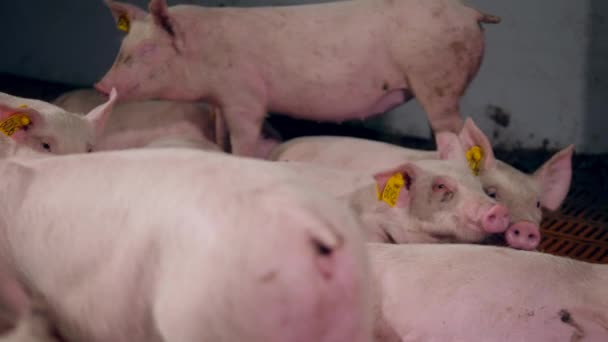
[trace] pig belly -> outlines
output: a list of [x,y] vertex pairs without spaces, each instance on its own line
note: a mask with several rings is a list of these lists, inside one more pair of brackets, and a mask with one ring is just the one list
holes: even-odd
[[[400,89],[382,93],[377,91],[361,91],[359,92],[355,89],[345,89],[341,91],[327,87],[320,87],[316,89],[300,92],[294,90],[293,94],[299,94],[296,98],[283,97],[280,102],[270,102],[269,106],[270,110],[280,113],[287,114],[295,118],[321,121],[342,122],[348,120],[363,119],[384,113],[411,99],[411,95],[408,91]],[[282,100],[292,100],[289,104],[283,102]]]

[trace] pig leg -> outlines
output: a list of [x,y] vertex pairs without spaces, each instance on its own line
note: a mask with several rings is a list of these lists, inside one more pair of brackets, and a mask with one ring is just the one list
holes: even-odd
[[262,125],[265,117],[265,111],[263,107],[257,104],[249,106],[226,106],[221,110],[224,114],[230,137],[231,153],[235,155],[246,157],[263,157],[257,155],[260,154],[259,146],[261,138]]
[[422,75],[416,75],[410,79],[412,89],[417,100],[427,113],[433,132],[448,131],[458,134],[463,126],[463,122],[459,108],[459,95],[464,91],[465,85],[457,86],[442,80],[438,81]]

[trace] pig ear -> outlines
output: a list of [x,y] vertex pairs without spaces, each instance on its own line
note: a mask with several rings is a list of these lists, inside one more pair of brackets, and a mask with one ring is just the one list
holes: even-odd
[[[46,123],[43,116],[36,110],[32,108],[28,107],[16,107],[2,103],[0,103],[0,123],[2,123],[10,117],[16,114],[22,114],[26,116],[29,122],[26,126],[27,128],[34,127],[43,127]],[[26,139],[28,134],[28,130],[22,128],[17,130],[9,137],[14,141],[18,143],[22,143]],[[5,133],[0,132],[0,134],[6,137]]]
[[176,48],[181,49],[183,42],[183,37],[182,33],[179,28],[178,25],[169,12],[169,9],[167,5],[166,0],[151,0],[149,4],[149,11],[153,18],[155,23],[159,26],[163,28],[172,38]]
[[480,146],[482,153],[481,170],[487,170],[493,168],[496,164],[496,162],[491,143],[487,137],[479,128],[469,116],[465,121],[465,122],[459,136],[462,145],[465,151],[465,153],[474,146]]
[[541,188],[540,197],[540,201],[542,206],[550,210],[556,210],[561,205],[568,193],[570,186],[572,175],[572,163],[571,161],[574,150],[574,146],[570,145],[553,156],[538,169],[534,172],[533,176],[539,183]]
[[117,99],[117,91],[113,87],[110,93],[109,98],[105,103],[99,105],[90,111],[85,117],[88,122],[93,126],[96,136],[101,135],[105,127],[107,120],[113,109],[113,107]]
[[134,21],[143,19],[147,14],[144,10],[136,6],[126,3],[109,0],[105,0],[105,5],[109,8],[116,23],[119,23],[121,16],[126,16],[129,21]]
[[395,202],[395,206],[401,208],[408,207],[411,199],[411,194],[410,190],[417,176],[421,174],[420,168],[411,163],[405,163],[394,168],[374,174],[373,176],[377,187],[378,192],[377,197],[379,201],[382,201],[382,194],[390,179],[397,174],[401,174],[405,184],[401,187]]
[[438,151],[440,159],[447,160],[452,160],[463,163],[467,162],[465,154],[467,153],[463,148],[461,142],[456,134],[446,131],[438,132],[435,137]]

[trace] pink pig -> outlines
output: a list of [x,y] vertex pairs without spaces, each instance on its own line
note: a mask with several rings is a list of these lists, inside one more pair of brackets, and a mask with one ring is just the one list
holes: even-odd
[[[507,229],[509,221],[508,209],[501,205],[484,193],[480,182],[470,172],[463,157],[464,153],[457,135],[447,132],[438,134],[438,141],[441,150],[449,156],[448,160],[422,160],[414,162],[405,162],[377,172],[372,175],[366,173],[325,167],[302,162],[291,162],[278,164],[297,171],[299,178],[349,204],[359,215],[367,233],[368,241],[376,241],[394,243],[422,243],[481,242],[492,234],[503,233]],[[394,176],[401,176],[404,183],[394,195],[382,200],[378,197],[377,190],[381,195],[387,188],[396,189],[388,181]]]
[[15,141],[28,146],[38,151],[60,154],[80,153],[91,152],[94,145],[104,129],[105,124],[112,111],[118,95],[113,89],[109,98],[90,108],[84,116],[73,112],[67,111],[57,106],[40,100],[19,97],[0,92],[0,126],[16,115],[24,114],[28,121],[22,122],[23,126],[15,130],[10,136]]
[[[222,118],[216,114],[216,110],[211,105],[202,102],[160,101],[151,100],[149,101],[129,101],[116,103],[103,131],[97,139],[94,147],[94,151],[114,150],[147,147],[185,147],[213,151],[227,151],[229,147]],[[106,101],[103,95],[91,88],[74,90],[63,94],[52,102],[56,105],[73,113],[86,113],[96,106]],[[263,127],[264,141],[259,147],[261,156],[266,156],[279,144],[280,136],[266,121]]]
[[[489,140],[469,117],[459,135],[460,139],[465,151],[474,146],[480,146],[483,152],[483,156],[479,173],[479,179],[489,195],[509,208],[512,223],[505,236],[510,246],[523,249],[535,249],[540,241],[540,231],[539,227],[542,217],[541,207],[551,210],[557,210],[565,198],[570,186],[572,172],[571,161],[574,146],[569,146],[556,154],[530,176],[495,158]],[[271,152],[270,160],[310,162],[321,165],[360,171],[372,174],[386,168],[394,167],[406,161],[412,161],[442,158],[440,151],[429,151],[410,149],[387,143],[350,137],[319,136],[296,138],[282,144]]]
[[150,0],[148,13],[138,7],[124,3],[105,0],[116,21],[128,22],[128,30],[113,66],[95,86],[101,92],[106,93],[115,86],[123,99],[144,99],[155,98],[192,101],[205,100],[216,104],[225,118],[234,155],[253,156],[260,141],[260,129],[268,111],[282,113],[299,118],[323,121],[339,121],[365,118],[382,113],[416,97],[426,111],[433,130],[458,132],[462,125],[458,101],[480,68],[485,46],[481,23],[498,23],[500,18],[482,13],[458,0],[359,0],[289,6],[242,8],[216,8],[188,5],[167,6],[166,0]]
[[[304,342],[369,342],[371,338],[370,294],[368,288],[368,263],[361,236],[362,229],[352,210],[300,181],[297,174],[278,167],[276,163],[184,149],[133,149],[127,150],[47,157],[43,154],[6,156],[0,162],[0,195],[3,199],[0,215],[0,333],[12,331],[18,336],[28,330],[13,331],[16,323],[26,319],[32,303],[42,303],[53,331],[65,341],[109,342],[197,341]],[[0,149],[15,143],[5,137],[0,137]],[[17,145],[18,152],[28,148],[24,145]]]
[[405,246],[370,243],[368,249],[372,265],[375,294],[375,342],[423,341],[428,342],[490,341],[495,342],[528,341],[542,342],[559,341],[582,341],[597,342],[608,341],[608,265],[593,264],[538,252],[520,251],[501,247],[469,245],[409,245]]

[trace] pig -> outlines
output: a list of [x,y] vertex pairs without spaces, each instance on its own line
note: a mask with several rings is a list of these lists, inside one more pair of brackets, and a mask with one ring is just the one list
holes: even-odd
[[[138,148],[154,146],[173,146],[192,147],[207,150],[228,152],[229,145],[226,141],[224,123],[216,114],[216,109],[207,103],[201,102],[167,101],[151,100],[149,101],[122,101],[114,105],[112,113],[94,147],[94,151],[101,151]],[[63,94],[53,101],[54,104],[68,111],[84,113],[105,101],[103,95],[91,88],[84,88],[71,91]],[[263,129],[264,143],[260,145],[260,156],[267,156],[279,143],[282,137],[266,122]]]
[[203,99],[218,106],[229,130],[232,153],[242,156],[256,156],[256,146],[260,140],[260,127],[268,112],[279,113],[302,119],[339,122],[379,115],[416,97],[425,110],[433,130],[458,132],[463,124],[459,108],[460,98],[481,67],[485,46],[482,23],[499,23],[500,17],[482,13],[458,0],[359,0],[292,6],[241,8],[214,8],[190,5],[167,6],[166,0],[150,0],[147,12],[137,6],[115,1],[105,0],[119,28],[127,32],[113,65],[95,85],[100,92],[105,93],[115,86],[123,99],[160,99],[195,101]]
[[[477,126],[471,118],[467,118],[459,136],[464,149],[468,150],[474,146],[480,146],[483,154],[478,175],[486,193],[508,208],[512,222],[505,237],[511,247],[532,250],[538,247],[541,237],[539,225],[542,219],[542,208],[553,211],[559,209],[569,191],[572,175],[571,161],[574,148],[570,145],[555,154],[532,174],[524,173],[494,157],[492,146],[488,138]],[[404,162],[428,159],[442,159],[441,152],[411,149],[383,142],[350,137],[326,136],[300,137],[281,144],[271,152],[268,160],[308,162],[326,166],[355,170],[372,174],[383,168],[389,168]]]
[[[215,140],[216,130],[215,113],[212,107],[205,103],[162,101],[139,101],[137,102],[119,102],[113,107],[112,116],[108,119],[104,130],[94,146],[95,151],[141,148],[156,140],[168,137],[178,137],[188,140],[193,139],[205,141],[207,146],[219,142]],[[84,112],[104,101],[104,96],[91,88],[86,88],[65,93],[53,101],[54,104],[66,110],[74,112]]]
[[[39,153],[34,156],[10,155],[0,161],[1,186],[0,233],[0,303],[0,326],[7,327],[23,318],[30,302],[43,303],[54,331],[63,341],[116,342],[194,341],[335,342],[346,341],[369,342],[371,338],[370,292],[368,287],[369,269],[359,221],[351,209],[299,180],[298,175],[277,167],[271,162],[184,149],[131,149],[49,157]],[[1,144],[12,143],[7,139],[0,139]]]
[[[85,116],[67,111],[50,103],[34,99],[14,96],[6,93],[0,93],[0,135],[9,135],[15,142],[26,145],[37,151],[56,154],[86,153],[91,152],[96,140],[101,133],[117,99],[116,89],[112,89],[108,99],[90,108]],[[15,122],[16,117],[21,121]]]
[[[442,152],[456,157],[444,160],[422,160],[415,162],[406,162],[378,172],[372,175],[360,172],[353,172],[301,162],[287,162],[278,164],[295,170],[301,179],[347,203],[359,214],[367,234],[367,241],[391,243],[424,243],[481,242],[494,234],[504,233],[508,226],[509,220],[508,209],[485,194],[478,179],[471,174],[466,165],[458,138],[455,134],[444,132],[437,135]],[[388,192],[388,200],[384,200],[382,194],[395,187],[390,181],[397,174],[403,179],[400,191],[392,196]]]
[[0,342],[68,342],[62,340],[56,333],[48,318],[45,308],[33,302],[30,310],[22,315],[18,322],[15,322],[16,326],[10,330],[5,331],[5,333],[0,332]]
[[403,246],[374,243],[368,243],[368,251],[370,256],[375,298],[373,311],[376,315],[374,332],[375,342],[421,341],[429,342],[474,341],[598,341],[608,341],[608,265],[594,264],[539,252],[515,250],[497,246],[420,244]]
[[143,148],[182,148],[197,149],[210,152],[222,152],[218,146],[205,139],[186,139],[179,137],[167,137],[154,140],[145,145]]

